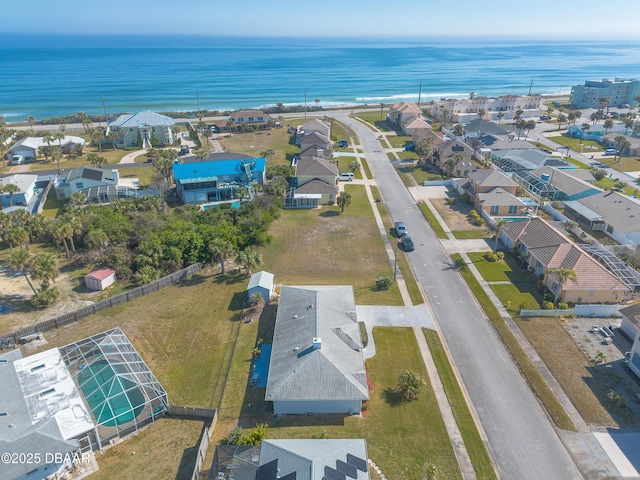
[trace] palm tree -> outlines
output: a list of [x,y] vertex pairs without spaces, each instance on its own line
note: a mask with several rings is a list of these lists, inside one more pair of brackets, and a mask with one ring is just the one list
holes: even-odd
[[400,374],[398,387],[404,399],[410,401],[415,400],[418,394],[426,385],[426,381],[417,373],[409,370],[406,370]]
[[45,156],[45,160],[49,161],[48,160],[48,156],[51,149],[51,144],[55,139],[54,135],[48,132],[42,135],[42,138],[44,141],[48,146],[47,148],[43,149]]
[[57,164],[58,174],[59,176],[62,172],[61,173],[60,161],[63,156],[62,152],[58,146],[54,146],[51,150],[51,156],[53,162],[54,160]]
[[51,283],[55,281],[59,273],[58,265],[56,257],[50,252],[42,252],[34,257],[31,266],[31,277],[32,279],[40,282],[41,286],[41,291],[48,289]]
[[536,127],[536,122],[533,120],[529,120],[525,122],[525,128],[526,132],[525,136],[525,140],[527,140],[528,137],[528,133]]
[[103,129],[99,127],[100,128],[92,128],[90,131],[90,135],[92,142],[98,146],[100,153],[102,153],[102,141],[104,138],[104,133]]
[[588,122],[587,124],[586,122],[581,125],[581,130],[582,134],[581,135],[581,139],[580,143],[583,143],[583,139],[585,131],[589,131],[590,130],[590,126]]
[[9,258],[8,264],[10,268],[20,271],[23,275],[35,295],[37,295],[37,292],[34,287],[29,277],[31,265],[33,258],[31,254],[27,251],[23,249],[19,249],[12,252]]
[[107,163],[107,159],[104,157],[95,153],[90,153],[87,157],[88,162],[93,166],[99,168],[103,166]]
[[72,194],[70,200],[70,206],[75,207],[84,206],[87,202],[87,196],[82,192],[79,191]]
[[235,133],[237,128],[237,127],[233,119],[229,118],[229,119],[226,124],[226,126],[227,130],[231,133]]
[[465,131],[463,126],[459,123],[454,126],[453,131],[454,135],[459,136],[457,137],[463,136]]
[[34,116],[30,115],[29,115],[25,117],[25,119],[29,124],[31,130],[33,130],[33,125],[36,119]]
[[209,157],[209,152],[205,149],[200,148],[200,149],[195,150],[194,154],[200,161],[201,162]]
[[560,113],[557,118],[558,124],[558,130],[560,130],[562,126],[562,124],[567,122],[567,117],[562,113]]
[[356,159],[349,164],[349,168],[354,174],[356,171],[356,170],[360,169],[360,164]]
[[522,109],[518,108],[515,112],[513,117],[514,121],[515,121],[519,120],[524,112]]
[[238,253],[236,260],[236,262],[244,266],[246,269],[248,275],[251,275],[251,270],[256,267],[262,264],[262,255],[255,249],[251,247],[247,247]]
[[341,208],[341,212],[343,213],[345,208],[351,205],[352,201],[352,195],[349,193],[345,191],[341,192],[337,199],[337,203]]
[[107,137],[111,140],[112,146],[115,149],[117,149],[117,141],[119,137],[118,133],[114,130],[109,130],[109,132],[107,135]]
[[614,155],[614,160],[616,160],[616,157],[620,158],[622,153],[622,148],[623,142],[627,141],[626,140],[624,136],[620,135],[619,135],[614,138],[614,144],[615,142],[617,152],[615,156]]
[[[451,158],[444,162],[444,168],[447,173],[449,177],[452,177],[455,170],[456,164],[457,163],[455,159]],[[458,153],[457,153],[456,155],[462,155]]]
[[603,124],[605,133],[606,136],[607,130],[609,130],[613,127],[614,123],[612,119],[606,119]]
[[496,224],[496,233],[494,247],[493,251],[496,252],[498,248],[499,240],[500,235],[502,227],[508,223],[505,219],[500,219]]
[[518,131],[518,139],[520,139],[521,134],[524,129],[525,129],[527,125],[527,121],[526,120],[522,118],[518,118],[518,119],[515,124]]
[[222,275],[226,272],[225,267],[225,263],[227,259],[231,256],[234,250],[232,244],[228,241],[224,239],[220,238],[214,238],[209,244],[209,251],[213,260],[219,263],[221,270]]
[[270,148],[260,152],[260,156],[266,158],[269,163],[273,163],[273,158],[275,155],[275,150],[271,148]]
[[10,249],[13,252],[14,246],[24,244],[26,248],[30,236],[28,232],[24,227],[17,225],[12,225],[5,231],[4,236],[5,240],[9,243]]
[[505,115],[505,114],[506,113],[501,111],[497,113],[497,117],[499,121],[499,125],[501,125],[501,122]]
[[109,238],[105,231],[99,228],[94,228],[96,229],[89,230],[86,236],[86,244],[91,250],[99,249],[101,258],[103,257],[104,248],[108,246],[109,242]]
[[49,234],[56,244],[59,251],[61,242],[64,245],[66,253],[66,257],[69,258],[69,252],[68,245],[66,241],[67,235],[67,230],[64,225],[60,220],[54,220],[49,223],[48,228]]
[[432,140],[431,138],[426,138],[419,141],[418,142],[415,147],[415,152],[421,160],[422,159],[426,160],[431,157],[433,153]]
[[611,100],[607,97],[602,97],[598,100],[600,107],[600,109],[603,110],[606,108],[606,112],[608,115],[609,111],[609,108]]
[[546,276],[551,276],[556,279],[557,286],[554,303],[557,303],[561,293],[563,285],[569,280],[577,282],[577,275],[575,271],[571,269],[557,268],[548,268],[544,271]]
[[5,185],[4,184],[3,191],[9,194],[9,199],[10,207],[13,206],[12,199],[13,201],[13,194],[21,192],[21,190],[17,185],[10,183],[9,183]]

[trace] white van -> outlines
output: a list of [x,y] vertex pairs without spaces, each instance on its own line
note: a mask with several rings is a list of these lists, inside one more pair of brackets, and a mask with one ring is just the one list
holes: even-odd
[[345,172],[346,173],[340,173],[339,178],[338,176],[339,181],[353,181],[354,179],[354,174]]
[[24,163],[24,157],[21,155],[13,155],[13,156],[10,162],[10,165],[20,165]]

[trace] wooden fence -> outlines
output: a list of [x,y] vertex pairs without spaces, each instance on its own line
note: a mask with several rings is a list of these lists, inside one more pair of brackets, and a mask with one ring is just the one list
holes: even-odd
[[20,340],[31,335],[35,335],[79,321],[81,319],[94,314],[105,309],[122,304],[157,291],[162,288],[176,283],[185,279],[201,270],[200,264],[194,264],[183,269],[161,278],[155,281],[99,301],[81,308],[77,310],[39,323],[0,337],[0,348],[5,348],[20,342]]

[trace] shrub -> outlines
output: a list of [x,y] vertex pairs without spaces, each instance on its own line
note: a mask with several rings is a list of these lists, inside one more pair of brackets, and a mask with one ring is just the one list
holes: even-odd
[[259,445],[266,436],[268,429],[268,425],[264,423],[262,424],[256,424],[256,427],[252,430],[248,432],[243,433],[238,440],[237,445]]
[[500,251],[496,252],[495,254],[498,258],[499,260],[503,260],[505,255],[504,252]]
[[388,290],[393,283],[392,279],[386,276],[380,276],[376,281],[376,288],[379,290],[384,290],[384,291]]
[[243,431],[241,427],[237,426],[231,430],[223,440],[223,444],[232,445],[236,445],[241,437],[243,433]]
[[498,260],[498,256],[494,253],[490,251],[485,253],[484,253],[483,257],[486,261],[491,262],[495,262]]
[[448,205],[454,205],[456,201],[456,198],[450,197],[446,199],[446,201]]
[[557,308],[563,310],[570,308],[566,302],[558,302],[557,304]]
[[468,192],[466,192],[461,195],[461,200],[465,202],[466,203],[470,203],[470,196]]
[[554,305],[553,302],[549,301],[543,301],[541,304],[541,309],[546,310],[552,310],[554,309]]

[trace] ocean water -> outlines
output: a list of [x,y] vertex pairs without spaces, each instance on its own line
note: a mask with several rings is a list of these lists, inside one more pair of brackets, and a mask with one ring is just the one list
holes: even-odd
[[108,113],[133,112],[148,109],[158,111],[181,111],[201,109],[220,110],[264,107],[281,103],[287,105],[330,106],[390,103],[401,100],[426,100],[443,97],[466,97],[473,91],[478,95],[526,94],[530,91],[545,94],[568,93],[572,85],[603,78],[640,78],[640,43],[472,41],[348,39],[232,38],[198,37],[100,37],[22,36],[0,35],[0,113],[8,121],[23,120],[28,114],[40,119],[82,111],[93,114],[103,114],[103,102]]

